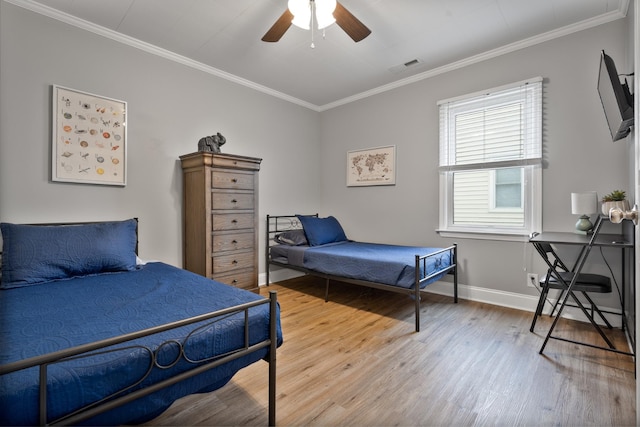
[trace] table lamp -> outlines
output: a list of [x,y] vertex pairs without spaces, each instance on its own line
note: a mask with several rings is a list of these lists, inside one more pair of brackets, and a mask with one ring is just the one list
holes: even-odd
[[577,233],[586,234],[593,228],[593,224],[591,223],[589,215],[597,213],[598,206],[598,201],[596,192],[583,192],[579,193],[571,193],[571,204],[572,214],[577,215],[581,215],[575,226]]

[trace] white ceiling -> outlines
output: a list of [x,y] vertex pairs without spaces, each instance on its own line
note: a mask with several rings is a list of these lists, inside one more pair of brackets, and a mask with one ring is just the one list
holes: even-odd
[[[624,17],[630,0],[340,0],[341,4],[371,29],[372,35],[356,44],[335,24],[326,29],[325,39],[317,30],[315,34],[315,49],[310,48],[311,32],[292,26],[278,43],[261,42],[261,38],[286,9],[287,0],[4,0],[9,2],[95,32],[253,87],[319,111],[430,75]],[[406,67],[402,64],[418,59],[418,65]]]

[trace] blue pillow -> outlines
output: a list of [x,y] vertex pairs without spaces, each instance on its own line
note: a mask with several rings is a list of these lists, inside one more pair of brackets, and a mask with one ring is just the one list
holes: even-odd
[[310,246],[315,246],[329,243],[345,241],[348,240],[341,226],[335,217],[331,216],[325,218],[321,218],[310,216],[305,216],[299,215],[298,218],[301,223]]
[[136,269],[137,220],[132,219],[124,221],[92,223],[72,225],[25,225],[5,223],[0,224],[3,239],[2,272],[0,289],[6,289],[26,286],[58,280],[107,272],[127,271]]

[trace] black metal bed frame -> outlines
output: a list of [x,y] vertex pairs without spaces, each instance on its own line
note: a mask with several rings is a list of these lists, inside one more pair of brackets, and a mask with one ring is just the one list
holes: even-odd
[[[381,283],[348,278],[319,272],[296,266],[272,260],[270,254],[270,248],[278,244],[275,240],[276,235],[283,232],[303,228],[296,215],[266,215],[266,248],[265,253],[266,279],[267,287],[270,283],[270,266],[273,265],[302,272],[309,275],[320,277],[325,279],[326,286],[325,291],[325,302],[328,301],[329,285],[330,280],[338,281],[413,296],[415,303],[415,331],[420,332],[420,309],[421,293],[425,292],[419,287],[422,283],[440,274],[445,273],[453,275],[454,302],[458,303],[457,247],[457,243],[426,255],[415,254],[415,283],[410,289]],[[426,276],[426,263],[429,258],[450,250],[452,258],[452,264]],[[317,213],[311,216],[318,217]]]
[[[68,425],[75,424],[143,397],[236,359],[265,348],[269,349],[267,360],[269,365],[268,378],[268,421],[270,426],[276,426],[276,360],[278,313],[277,292],[269,291],[269,298],[241,304],[166,324],[34,357],[0,365],[0,376],[25,369],[39,367],[39,425]],[[54,364],[139,347],[150,354],[149,368],[143,377],[98,401],[85,406],[54,420],[49,421],[47,411],[47,381],[48,367]],[[244,346],[227,353],[201,360],[190,360],[183,351],[186,342],[192,334],[204,326],[199,325],[181,342],[171,339],[160,344],[158,350],[166,345],[178,345],[180,349],[179,356],[168,365],[161,364],[157,359],[157,354],[151,349],[131,342],[136,339],[207,321],[212,324],[238,313],[244,313]],[[269,304],[269,338],[249,346],[249,308]],[[128,392],[149,376],[154,369],[167,369],[174,366],[181,359],[198,366],[143,388]],[[55,224],[32,224],[35,225],[74,225],[87,223],[57,223]],[[119,347],[105,349],[112,346]]]
[[[277,338],[277,297],[275,291],[270,291],[269,299],[254,301],[155,327],[127,334],[10,363],[0,366],[0,375],[39,366],[39,425],[68,425],[77,423],[145,396],[233,360],[269,346],[269,425],[275,425],[276,354]],[[99,401],[79,409],[49,423],[47,413],[47,370],[49,365],[121,350],[135,347],[142,348],[150,353],[151,359],[149,369],[144,377],[132,384]],[[162,365],[157,361],[155,351],[138,345],[125,345],[133,340],[177,328],[209,320],[217,321],[236,313],[244,313],[245,321],[245,339],[244,346],[226,354],[202,361],[194,361],[187,358],[184,351],[180,351],[180,357],[169,365]],[[270,304],[269,339],[249,346],[248,310],[253,307],[265,304]],[[150,375],[153,369],[166,369],[175,365],[181,358],[198,366],[145,388],[136,390],[126,394],[122,394],[134,387]],[[159,349],[166,345],[176,345],[176,340],[168,340],[161,344]],[[101,350],[120,343],[124,345],[115,349]],[[185,344],[177,343],[182,349]]]

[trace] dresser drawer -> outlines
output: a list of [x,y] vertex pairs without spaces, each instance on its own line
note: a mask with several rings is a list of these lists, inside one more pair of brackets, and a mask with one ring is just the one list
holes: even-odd
[[212,155],[211,162],[211,166],[219,168],[243,169],[251,171],[258,171],[260,168],[261,159],[247,157],[237,156],[230,156],[222,154]]
[[214,253],[231,251],[235,250],[250,249],[254,249],[254,233],[252,232],[226,234],[217,234],[213,236],[213,248]]
[[254,203],[254,194],[252,193],[217,192],[213,190],[212,195],[212,209],[226,210],[237,209],[253,209]]
[[234,230],[253,228],[254,226],[254,213],[231,213],[229,214],[213,214],[212,225],[213,231]]
[[213,188],[230,189],[237,189],[254,190],[254,174],[249,173],[215,170],[211,170],[212,177],[211,184]]
[[214,256],[213,259],[213,274],[215,275],[239,269],[245,269],[249,268],[253,269],[254,263],[254,251],[249,251],[247,252],[239,252],[226,255]]
[[230,274],[225,273],[221,274],[214,274],[213,279],[226,284],[245,289],[255,289],[258,287],[255,274],[253,270],[247,271],[242,271],[234,272]]

